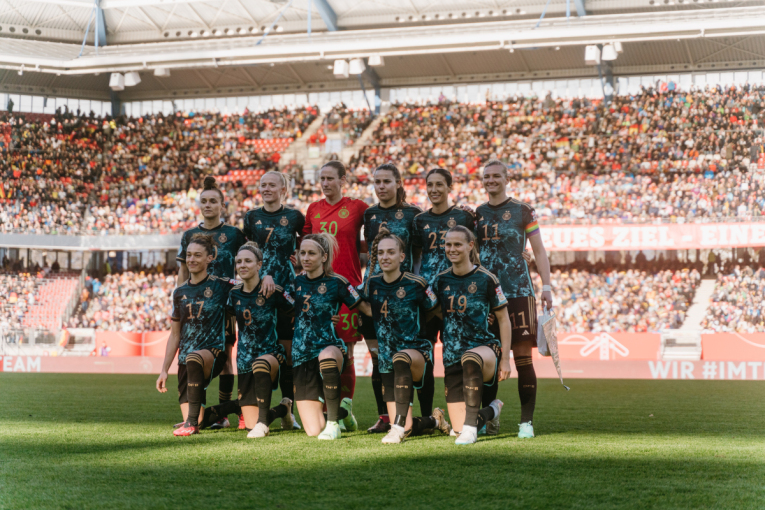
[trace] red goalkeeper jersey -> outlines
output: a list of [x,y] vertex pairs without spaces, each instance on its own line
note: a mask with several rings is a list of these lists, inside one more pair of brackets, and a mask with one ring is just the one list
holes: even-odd
[[344,197],[338,203],[331,205],[324,199],[309,205],[303,230],[303,235],[325,232],[329,233],[335,237],[338,243],[338,252],[334,254],[333,270],[338,274],[344,277],[355,286],[360,285],[362,280],[359,254],[361,246],[360,233],[364,219],[364,212],[369,206],[361,200]]

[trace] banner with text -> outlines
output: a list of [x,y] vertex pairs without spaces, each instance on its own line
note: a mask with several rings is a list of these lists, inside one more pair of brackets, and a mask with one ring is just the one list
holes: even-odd
[[581,251],[600,250],[604,251],[625,250],[642,250],[651,249],[658,250],[720,248],[765,246],[765,222],[761,223],[701,223],[650,225],[627,225],[623,224],[582,226],[568,225],[545,225],[541,227],[542,238],[548,251]]

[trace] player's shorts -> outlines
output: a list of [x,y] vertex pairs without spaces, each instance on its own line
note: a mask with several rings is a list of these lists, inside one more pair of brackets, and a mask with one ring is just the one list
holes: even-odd
[[[383,402],[395,402],[395,397],[394,393],[395,387],[395,376],[393,371],[389,373],[380,373],[381,378],[383,397]],[[433,363],[430,356],[430,352],[417,350],[424,356],[425,364],[422,377],[420,380],[413,383],[413,389],[418,390],[422,388],[424,383],[426,374],[433,371]]]
[[227,346],[231,345],[235,345],[237,340],[236,331],[236,315],[226,312],[225,319],[225,343]]
[[[320,365],[318,357],[293,368],[293,383],[294,401],[317,401],[324,402],[323,381],[320,371]],[[339,367],[341,374],[344,367]]]
[[377,335],[372,317],[367,316],[363,314],[359,314],[359,325],[358,332],[362,335],[365,340],[377,340]]
[[[532,295],[527,297],[507,298],[508,304],[507,308],[512,330],[512,345],[519,341],[532,341],[535,348],[537,344],[536,338],[537,336],[537,317],[536,300]],[[489,329],[496,337],[501,342],[498,323],[496,319]]]
[[[445,395],[447,403],[457,403],[464,402],[463,381],[463,369],[461,363],[456,363],[445,368],[444,375]],[[495,366],[495,374],[493,380],[489,382],[485,382],[483,386],[492,386],[496,379],[499,366],[499,361],[501,358],[501,346],[494,344],[491,344],[486,347],[489,347],[493,350],[496,357]]]
[[362,339],[361,334],[358,330],[360,322],[360,313],[356,310],[349,310],[347,306],[343,304],[340,309],[339,313],[340,319],[339,323],[335,326],[338,338],[347,344],[352,344]]
[[[221,373],[226,364],[227,358],[225,351],[220,351],[217,349],[208,349],[214,355],[213,367],[210,376],[205,385],[205,391],[212,380]],[[178,385],[179,403],[181,404],[188,403],[187,385],[188,381],[188,377],[186,364],[178,364]],[[202,401],[202,405],[206,405],[206,391]]]
[[[254,373],[241,371],[238,374],[238,394],[239,404],[242,406],[258,406],[257,402],[254,381]],[[281,354],[277,353],[269,354],[276,358],[280,366],[284,363],[285,359]],[[279,380],[279,376],[277,372],[277,377],[272,383],[271,389],[274,391],[278,388]]]
[[424,336],[434,347],[442,332],[443,328],[443,319],[435,315],[433,315],[425,324],[423,328]]
[[277,310],[277,323],[276,327],[277,337],[280,340],[292,340],[294,335],[294,316]]

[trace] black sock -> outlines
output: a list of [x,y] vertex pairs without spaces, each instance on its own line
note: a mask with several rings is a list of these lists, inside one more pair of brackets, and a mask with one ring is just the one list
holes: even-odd
[[434,373],[432,365],[428,362],[425,366],[425,371],[423,375],[422,385],[420,389],[417,389],[417,394],[421,412],[421,416],[428,416],[432,415],[435,388]]
[[[484,408],[489,406],[493,400],[497,399],[498,388],[499,382],[496,376],[492,385],[483,387],[482,402],[482,407]],[[499,358],[496,362],[499,363]]]
[[223,374],[219,376],[219,403],[227,402],[232,400],[232,392],[233,392],[235,376],[232,374]]
[[400,352],[393,355],[394,385],[394,393],[396,412],[394,424],[404,427],[409,410],[413,392],[413,384],[411,370],[411,359],[406,353]]
[[271,402],[271,388],[272,384],[271,377],[271,365],[266,359],[258,358],[252,363],[253,377],[253,385],[258,407],[258,423],[269,424],[268,418],[268,414]]
[[187,370],[187,388],[188,402],[189,406],[188,411],[187,423],[192,426],[198,426],[198,419],[201,408],[202,402],[205,396],[205,383],[204,370],[203,366],[204,362],[203,358],[198,353],[192,353],[187,356],[186,362]]
[[281,391],[282,396],[294,401],[294,390],[293,373],[293,369],[292,365],[287,365],[286,363],[281,366],[279,376],[279,384]]
[[476,353],[469,351],[462,355],[463,383],[463,390],[466,406],[465,425],[473,426],[477,426],[478,413],[481,402],[481,398],[483,386],[483,376],[482,371],[483,363],[483,359]]
[[324,397],[327,410],[327,420],[336,422],[339,418],[338,415],[340,407],[341,398],[340,377],[340,372],[336,360],[332,358],[320,360],[320,371],[323,381]]
[[[348,415],[348,414],[347,410],[342,407],[338,409],[338,421],[341,420],[345,419]],[[325,416],[325,421],[329,421],[328,419],[328,415],[326,412],[322,414]]]
[[437,425],[435,418],[431,416],[425,417],[414,417],[413,419],[411,431],[408,437],[414,437],[422,435],[426,432],[424,431],[435,429]]
[[[286,405],[280,404],[275,407],[267,411],[266,415],[266,419],[265,424],[270,425],[274,420],[282,418],[287,416],[289,410]],[[259,415],[259,422],[260,420],[260,413]]]
[[205,409],[203,421],[200,425],[200,428],[206,428],[231,414],[235,414],[237,415],[241,414],[241,408],[238,400],[232,400]]
[[493,408],[489,406],[480,409],[478,413],[477,428],[480,430],[488,421],[492,420],[495,416],[495,412]]
[[515,359],[515,364],[518,375],[518,389],[521,405],[521,423],[532,422],[535,407],[537,388],[537,378],[532,361],[531,356],[517,356]]
[[387,406],[383,399],[382,382],[379,370],[378,357],[372,357],[373,368],[371,377],[373,390],[377,406],[377,411],[379,416],[387,415]]

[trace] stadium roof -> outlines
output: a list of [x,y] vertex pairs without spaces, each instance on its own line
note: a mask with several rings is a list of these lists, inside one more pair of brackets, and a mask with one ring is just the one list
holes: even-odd
[[[289,93],[355,89],[360,86],[355,77],[336,79],[331,68],[334,60],[383,55],[385,65],[364,76],[384,87],[597,76],[596,68],[584,65],[584,45],[620,41],[625,50],[613,64],[614,75],[661,74],[700,71],[728,71],[765,68],[765,14],[759,1],[713,2],[706,0],[542,0],[223,0],[212,1],[176,0],[73,0],[0,0],[0,91],[109,100],[109,73],[138,71],[142,82],[119,93],[122,100]],[[170,69],[170,77],[154,77],[156,68]]]

